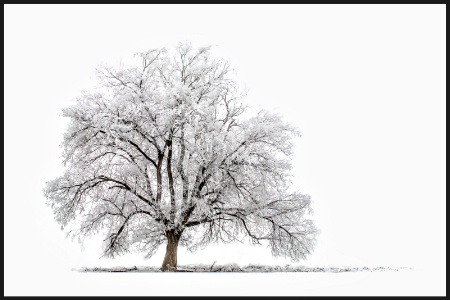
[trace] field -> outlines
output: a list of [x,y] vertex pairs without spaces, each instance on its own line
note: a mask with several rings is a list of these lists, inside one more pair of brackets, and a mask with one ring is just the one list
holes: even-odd
[[365,269],[348,271],[344,268],[318,268],[311,272],[300,271],[294,272],[213,272],[194,272],[162,273],[156,268],[130,267],[131,271],[127,272],[119,272],[124,268],[115,268],[115,272],[110,272],[113,268],[95,271],[71,270],[52,272],[46,269],[36,273],[26,272],[22,273],[21,280],[9,277],[5,278],[5,283],[9,283],[5,295],[9,294],[58,296],[62,295],[71,296],[206,296],[277,296],[327,296],[386,296],[391,295],[396,296],[445,295],[445,273],[410,269]]

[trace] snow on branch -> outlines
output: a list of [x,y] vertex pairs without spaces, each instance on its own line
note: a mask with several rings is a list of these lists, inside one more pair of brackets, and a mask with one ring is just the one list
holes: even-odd
[[228,242],[248,239],[255,244],[267,240],[274,255],[300,260],[312,251],[317,230],[308,216],[312,211],[310,197],[292,190],[291,177],[291,156],[293,152],[293,138],[300,136],[298,130],[283,121],[281,116],[263,110],[250,117],[245,115],[244,94],[233,79],[229,62],[212,57],[211,47],[196,48],[188,43],[181,43],[174,49],[155,49],[137,53],[134,57],[137,63],[116,69],[108,66],[98,68],[99,89],[81,94],[74,105],[63,110],[64,116],[70,118],[70,124],[64,136],[63,157],[67,171],[60,177],[47,183],[45,194],[54,211],[56,219],[64,229],[70,223],[80,225],[72,234],[82,236],[98,232],[105,233],[105,255],[117,255],[133,249],[144,251],[149,257],[166,240],[169,233],[175,237],[174,241],[193,250],[214,241]]

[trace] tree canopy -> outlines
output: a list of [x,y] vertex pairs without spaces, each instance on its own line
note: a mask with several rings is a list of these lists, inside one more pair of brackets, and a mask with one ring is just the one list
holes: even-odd
[[291,158],[293,151],[293,138],[299,136],[299,132],[275,114],[264,110],[250,116],[243,101],[245,97],[232,77],[231,68],[227,62],[212,56],[210,47],[195,48],[185,42],[172,49],[156,49],[135,54],[135,65],[120,68],[104,67],[98,69],[99,88],[82,94],[73,106],[66,108],[62,113],[71,120],[63,140],[65,174],[47,183],[44,191],[57,219],[64,229],[71,222],[79,227],[70,233],[79,237],[101,232],[105,233],[104,254],[112,257],[130,251],[143,251],[149,258],[163,243],[167,243],[167,251],[162,270],[177,266],[176,251],[178,244],[193,250],[214,241],[229,242],[247,239],[256,244],[267,240],[273,255],[299,260],[312,251],[317,230],[307,215],[311,212],[310,197],[292,189]]

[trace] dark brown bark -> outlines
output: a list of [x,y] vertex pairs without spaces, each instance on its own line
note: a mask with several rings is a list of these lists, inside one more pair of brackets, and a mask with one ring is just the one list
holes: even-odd
[[170,231],[166,233],[167,240],[167,244],[165,257],[162,266],[162,270],[163,272],[172,271],[176,271],[177,265],[177,252],[178,244],[180,237],[181,236],[176,234],[172,231]]

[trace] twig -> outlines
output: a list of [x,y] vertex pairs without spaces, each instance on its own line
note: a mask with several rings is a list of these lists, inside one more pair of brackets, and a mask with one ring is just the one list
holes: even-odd
[[213,267],[216,262],[215,260],[214,262],[211,266],[210,268],[210,272],[212,272]]

